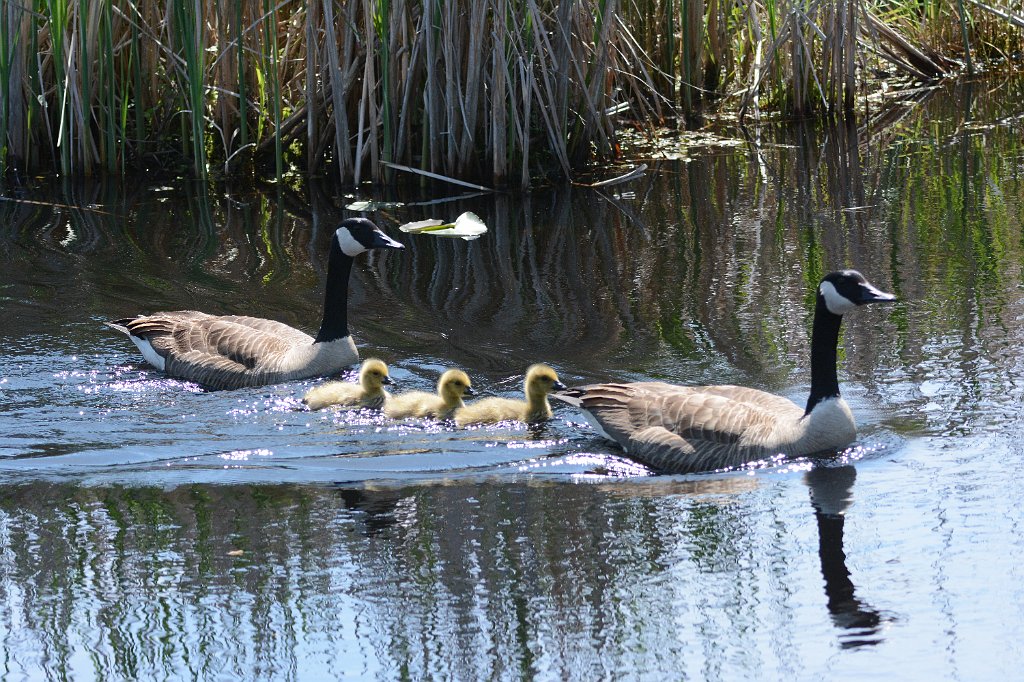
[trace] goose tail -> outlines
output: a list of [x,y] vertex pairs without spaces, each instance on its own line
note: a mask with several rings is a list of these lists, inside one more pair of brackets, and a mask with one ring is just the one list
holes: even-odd
[[105,325],[122,333],[130,336],[130,332],[128,326],[135,318],[120,318],[120,319],[104,322]]
[[628,403],[632,396],[632,391],[630,386],[619,384],[595,384],[585,386],[573,387],[560,391],[552,393],[550,397],[558,399],[575,407],[586,409],[601,407],[621,407]]
[[586,387],[573,387],[562,390],[551,392],[550,397],[578,408],[582,406],[582,397],[586,390]]

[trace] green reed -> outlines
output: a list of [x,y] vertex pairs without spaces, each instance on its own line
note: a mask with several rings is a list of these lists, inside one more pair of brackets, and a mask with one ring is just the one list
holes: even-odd
[[[21,37],[19,32],[11,26],[16,22],[13,14],[14,6],[0,8],[0,92],[11,93],[13,89],[11,86],[18,43]],[[8,140],[11,135],[9,128],[10,117],[10,108],[12,104],[6,96],[0,102],[0,164],[6,165],[6,161],[9,153]]]
[[270,106],[272,115],[275,170],[275,177],[279,179],[283,176],[283,148],[281,132],[282,114],[281,89],[279,65],[280,57],[277,12],[274,7],[274,0],[263,0],[264,17],[263,21],[265,50],[262,56],[264,61],[262,70],[268,85]]
[[207,170],[205,142],[206,115],[206,72],[204,60],[206,36],[202,23],[204,19],[201,2],[197,0],[171,0],[173,16],[172,31],[176,52],[180,57],[177,72],[185,100],[183,110],[188,126],[187,132],[183,124],[182,145],[190,144],[195,177],[206,178]]

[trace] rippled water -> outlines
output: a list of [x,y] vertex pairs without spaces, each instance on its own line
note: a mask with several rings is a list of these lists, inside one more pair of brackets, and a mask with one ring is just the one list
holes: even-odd
[[[1024,664],[1024,535],[1021,531],[1024,255],[1021,123],[1017,83],[977,92],[944,92],[890,117],[883,132],[804,128],[760,131],[743,143],[690,149],[684,161],[652,153],[650,173],[633,183],[599,191],[577,187],[519,196],[475,197],[345,195],[320,184],[260,191],[172,186],[10,188],[0,204],[0,627],[3,679],[296,678],[589,679],[1013,679]],[[543,359],[569,384],[611,379],[656,379],[684,383],[743,383],[804,400],[809,382],[807,357],[814,285],[827,270],[854,265],[901,302],[847,317],[840,355],[842,388],[860,423],[859,443],[832,459],[776,461],[739,471],[691,476],[655,476],[597,438],[567,405],[547,425],[460,430],[427,422],[390,422],[371,412],[307,413],[297,401],[313,381],[212,393],[154,372],[104,320],[148,311],[185,308],[260,315],[316,329],[329,233],[354,199],[388,200],[368,215],[406,243],[406,251],[375,254],[355,266],[350,313],[361,350],[385,358],[400,389],[430,390],[444,366],[462,366],[484,394],[516,395],[525,366]],[[475,242],[398,235],[397,223],[477,211],[492,230]]]

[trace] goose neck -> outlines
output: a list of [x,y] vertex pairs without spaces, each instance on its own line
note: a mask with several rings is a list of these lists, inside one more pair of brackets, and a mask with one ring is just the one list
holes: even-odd
[[818,293],[811,342],[811,391],[804,414],[809,414],[820,401],[840,396],[837,373],[837,349],[842,317],[829,311],[821,294]]
[[319,331],[315,339],[316,343],[333,341],[349,336],[347,321],[348,289],[353,259],[342,251],[336,239],[332,239],[332,243],[328,263],[322,323]]

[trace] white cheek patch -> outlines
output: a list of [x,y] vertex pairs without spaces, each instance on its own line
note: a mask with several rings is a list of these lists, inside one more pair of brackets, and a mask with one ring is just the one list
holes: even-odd
[[350,257],[354,257],[367,251],[366,247],[353,237],[348,229],[339,229],[336,233],[336,238],[343,253]]
[[842,315],[855,309],[857,305],[838,292],[832,283],[825,281],[820,284],[819,290],[825,301],[826,306],[831,313],[838,315]]

